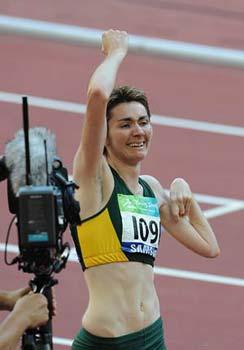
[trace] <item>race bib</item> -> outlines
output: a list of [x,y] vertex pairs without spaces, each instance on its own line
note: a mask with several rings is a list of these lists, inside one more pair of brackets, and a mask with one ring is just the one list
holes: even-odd
[[156,198],[139,196],[118,194],[118,201],[122,219],[122,250],[131,253],[143,253],[155,257],[156,255],[159,242],[161,230],[159,212],[158,206]]

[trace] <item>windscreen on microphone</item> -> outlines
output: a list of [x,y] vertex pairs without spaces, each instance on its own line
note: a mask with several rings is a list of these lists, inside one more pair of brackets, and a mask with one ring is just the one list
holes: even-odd
[[[52,162],[56,154],[56,144],[55,135],[49,130],[43,127],[29,128],[29,142],[31,170],[31,185],[47,185],[46,159],[44,141],[46,140],[48,172],[49,174],[52,169]],[[9,177],[14,194],[16,195],[20,187],[25,186],[26,184],[26,156],[24,135],[23,128],[16,133],[14,138],[6,144],[5,151],[5,163],[9,172]]]

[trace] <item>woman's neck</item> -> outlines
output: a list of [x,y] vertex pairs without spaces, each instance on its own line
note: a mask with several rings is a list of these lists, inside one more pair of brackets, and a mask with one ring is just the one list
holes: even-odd
[[139,182],[139,178],[141,166],[141,164],[139,163],[135,165],[129,165],[122,162],[116,159],[116,160],[110,159],[112,158],[107,158],[108,163],[119,175],[124,181],[128,187],[133,191],[131,192],[137,192],[138,190]]

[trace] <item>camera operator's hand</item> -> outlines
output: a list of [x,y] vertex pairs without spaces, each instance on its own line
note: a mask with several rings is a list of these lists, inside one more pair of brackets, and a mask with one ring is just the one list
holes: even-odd
[[[0,310],[5,310],[12,311],[17,301],[24,296],[30,293],[31,289],[31,287],[24,287],[26,288],[21,288],[16,290],[10,291],[0,290]],[[56,299],[55,292],[54,288],[51,288],[51,296],[50,315],[52,316],[56,316],[57,310],[57,304]]]
[[47,305],[47,300],[45,296],[39,293],[35,294],[32,292],[18,300],[15,305],[13,311],[14,313],[18,313],[22,315],[23,319],[26,323],[26,328],[35,328],[46,323],[47,322],[49,317],[49,313]]
[[1,310],[5,310],[12,311],[15,305],[18,300],[19,299],[30,292],[32,288],[28,287],[24,287],[26,288],[21,288],[16,290],[10,291],[0,291],[0,308]]
[[12,350],[16,348],[20,338],[24,332],[28,328],[35,328],[39,326],[43,325],[48,321],[49,317],[49,313],[47,305],[47,301],[46,297],[41,294],[30,292],[30,293],[18,299],[14,306],[13,310],[1,324],[0,327],[0,350]]

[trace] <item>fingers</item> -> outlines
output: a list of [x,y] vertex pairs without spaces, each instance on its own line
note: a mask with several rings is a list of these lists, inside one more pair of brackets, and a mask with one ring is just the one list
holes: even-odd
[[178,222],[178,221],[180,217],[185,215],[185,205],[183,196],[174,192],[171,192],[170,195],[170,207],[171,213],[175,221]]
[[185,202],[185,216],[189,216],[190,212],[191,205],[192,199],[193,198],[187,198]]
[[179,215],[182,216],[185,214],[185,203],[184,198],[180,193],[176,199],[176,202],[179,208]]
[[43,325],[48,321],[49,317],[48,303],[46,298],[43,294],[35,293],[31,295],[30,294],[28,295],[30,299],[29,300],[29,305],[30,309],[29,311],[30,327],[33,328]]
[[174,221],[178,222],[179,218],[185,216],[189,216],[191,206],[192,198],[192,194],[189,186],[187,182],[180,178],[176,178],[172,183],[170,187],[170,208]]
[[177,222],[179,220],[180,210],[179,206],[177,202],[177,197],[175,193],[175,192],[171,191],[173,192],[170,192],[170,210],[174,220],[175,221]]
[[25,295],[21,298],[19,298],[14,307],[14,308],[13,312],[20,317],[22,317],[26,324],[26,328],[36,328],[36,327],[44,324],[48,321],[49,317],[49,312],[46,297],[43,295],[38,293],[36,294],[32,292],[29,292],[31,293]]
[[47,303],[47,300],[45,296],[37,293],[38,294],[34,294],[31,296],[33,299],[33,305],[29,316],[30,322],[30,326],[31,328],[35,328],[43,325],[46,324],[49,319],[49,311]]
[[176,204],[178,203],[172,202],[170,204],[170,211],[173,218],[175,222],[178,222],[180,216],[179,213],[179,206]]
[[31,287],[29,286],[24,288],[23,288],[19,290],[20,294],[20,298],[21,297],[27,294],[31,291]]
[[172,212],[173,213],[175,214],[176,219],[179,219],[179,217],[188,216],[189,216],[191,205],[191,201],[192,199],[187,196],[178,195],[178,197],[173,196],[174,199],[171,200],[171,206],[173,207]]
[[128,49],[128,36],[126,32],[124,31],[110,29],[102,34],[102,52],[106,55],[108,55],[115,51],[119,51],[124,53],[125,55]]

